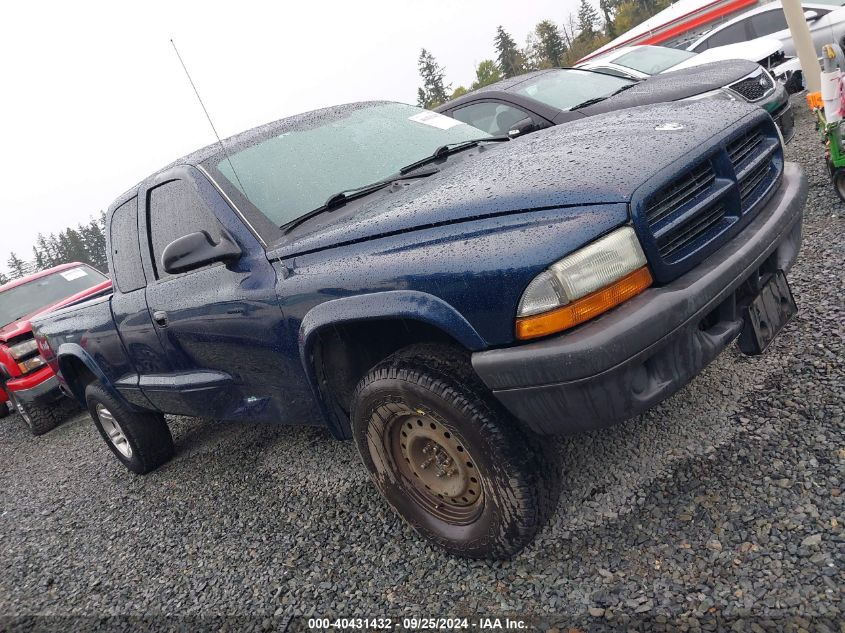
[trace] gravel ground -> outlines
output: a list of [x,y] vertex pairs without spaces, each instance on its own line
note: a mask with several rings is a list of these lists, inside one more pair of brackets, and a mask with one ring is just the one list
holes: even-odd
[[801,311],[765,356],[750,359],[728,350],[687,388],[643,417],[614,428],[562,440],[566,482],[558,513],[532,546],[513,561],[492,564],[454,559],[427,545],[393,515],[369,484],[352,443],[338,443],[318,429],[239,425],[186,418],[170,419],[179,456],[146,478],[130,475],[108,452],[86,415],[79,415],[41,439],[28,436],[22,421],[14,416],[0,422],[0,612],[7,615],[128,615],[180,613],[196,616],[219,615],[417,616],[533,614],[541,628],[611,628],[620,624],[645,629],[823,630],[844,631],[845,548],[842,486],[845,463],[845,375],[843,367],[845,236],[845,208],[832,191],[822,160],[822,149],[800,98],[795,100],[799,130],[786,155],[804,166],[811,183],[802,256],[789,278]]

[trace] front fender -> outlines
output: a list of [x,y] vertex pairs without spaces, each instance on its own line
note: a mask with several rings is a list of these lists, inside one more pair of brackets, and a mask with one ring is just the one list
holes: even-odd
[[[486,347],[485,341],[465,318],[445,301],[425,292],[406,290],[362,294],[327,301],[312,308],[305,316],[300,325],[298,339],[300,358],[302,366],[315,396],[327,420],[333,420],[320,393],[314,364],[309,359],[319,331],[326,327],[352,322],[382,319],[404,319],[422,322],[437,328],[471,351],[481,350]],[[335,429],[339,434],[341,429]]]

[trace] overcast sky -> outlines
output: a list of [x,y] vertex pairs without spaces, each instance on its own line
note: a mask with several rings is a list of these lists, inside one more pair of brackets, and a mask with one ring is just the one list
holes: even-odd
[[493,39],[497,25],[503,25],[522,46],[533,25],[546,17],[560,23],[577,7],[577,0],[427,0],[263,2],[82,2],[17,2],[4,4],[0,48],[2,62],[0,186],[0,269],[4,269],[11,250],[29,261],[37,233],[48,234],[89,219],[129,187],[171,161],[215,140],[168,40],[174,38],[222,137],[302,111],[358,100],[385,99],[414,103],[419,82],[416,65],[421,46],[429,49],[444,68],[453,87],[472,83],[476,62],[494,56]]

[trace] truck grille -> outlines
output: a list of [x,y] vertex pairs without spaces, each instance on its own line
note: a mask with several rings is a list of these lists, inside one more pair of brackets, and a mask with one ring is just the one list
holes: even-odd
[[652,268],[653,275],[658,282],[669,281],[691,268],[713,250],[707,246],[726,241],[735,235],[763,204],[779,179],[783,166],[782,148],[773,122],[766,116],[767,121],[757,123],[730,138],[693,167],[677,175],[645,197],[635,210],[635,224]]
[[709,160],[663,189],[647,207],[646,214],[649,224],[653,226],[694,198],[699,195],[713,183],[715,175]]
[[765,97],[774,89],[774,84],[770,76],[761,69],[761,70],[752,75],[730,85],[729,87],[748,101],[756,101]]

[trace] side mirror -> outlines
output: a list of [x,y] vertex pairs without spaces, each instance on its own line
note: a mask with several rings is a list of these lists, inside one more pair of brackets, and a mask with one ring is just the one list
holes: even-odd
[[225,229],[221,229],[221,238],[216,244],[206,231],[195,232],[176,239],[165,248],[162,254],[162,263],[165,271],[170,274],[176,274],[196,269],[214,262],[236,260],[242,255],[242,251]]
[[535,131],[537,127],[531,117],[527,117],[522,119],[511,125],[507,135],[512,138]]
[[809,23],[813,22],[817,20],[821,17],[816,11],[812,10],[808,10],[804,12],[805,20]]

